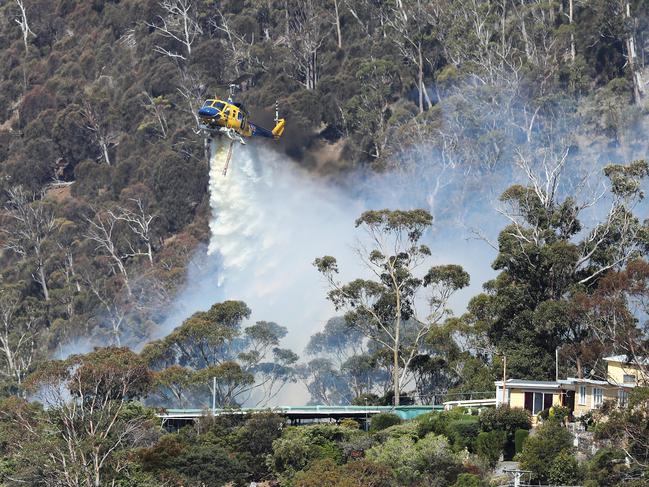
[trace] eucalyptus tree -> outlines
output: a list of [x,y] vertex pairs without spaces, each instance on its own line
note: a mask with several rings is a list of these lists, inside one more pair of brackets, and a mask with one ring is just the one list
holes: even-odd
[[52,205],[40,199],[34,194],[27,194],[22,187],[15,187],[8,191],[8,201],[1,215],[3,221],[0,227],[0,233],[3,237],[0,247],[14,253],[30,263],[34,270],[32,274],[33,280],[40,285],[45,301],[49,301],[50,295],[48,283],[48,264],[49,256],[48,247],[53,244],[54,238],[58,230],[58,224]]
[[386,210],[366,211],[356,221],[356,226],[365,229],[370,240],[367,246],[361,243],[357,250],[359,259],[373,278],[358,278],[346,283],[337,280],[338,264],[334,257],[326,256],[316,259],[314,264],[327,280],[330,288],[328,299],[332,301],[337,309],[346,311],[346,320],[392,354],[392,384],[395,405],[398,405],[403,386],[411,379],[410,365],[420,351],[423,342],[428,333],[450,315],[448,301],[455,292],[469,284],[469,275],[458,265],[432,266],[422,272],[421,267],[427,262],[431,254],[430,248],[421,242],[424,233],[432,224],[432,217],[428,211],[422,209],[406,211]]
[[155,372],[158,397],[182,405],[197,401],[207,404],[207,398],[214,396],[219,407],[236,406],[249,401],[264,405],[271,399],[288,383],[294,380],[294,365],[298,358],[292,351],[279,347],[280,341],[287,333],[286,328],[272,322],[261,321],[243,328],[243,322],[252,315],[249,307],[241,301],[226,301],[213,305],[208,311],[195,313],[163,339],[148,343],[142,351],[142,355]]
[[45,362],[25,383],[29,392],[46,407],[35,425],[32,417],[21,415],[16,417],[16,425],[22,433],[18,458],[26,461],[27,467],[15,473],[16,484],[43,485],[59,485],[67,487],[99,487],[113,484],[129,461],[125,450],[142,445],[152,426],[151,416],[138,409],[132,402],[146,395],[151,387],[151,374],[143,360],[127,348],[105,348],[96,350],[86,355],[75,355],[63,360]]
[[[618,272],[646,250],[647,223],[642,221],[636,213],[638,204],[643,197],[642,182],[649,174],[649,167],[645,161],[635,161],[627,165],[609,165],[603,169],[608,181],[608,189],[592,198],[581,198],[579,190],[562,197],[562,181],[566,160],[563,156],[558,162],[542,165],[539,172],[527,165],[528,185],[513,185],[501,195],[502,211],[509,223],[500,233],[498,240],[498,254],[491,267],[500,272],[497,277],[484,285],[484,293],[472,299],[465,319],[479,329],[485,329],[498,354],[508,355],[508,369],[512,375],[521,378],[552,378],[555,374],[555,349],[560,348],[568,357],[577,374],[582,374],[582,360],[587,360],[589,369],[597,358],[590,353],[595,343],[594,329],[583,306],[587,298],[597,292],[601,280],[608,274]],[[596,206],[602,209],[594,221],[587,225],[586,210]]]

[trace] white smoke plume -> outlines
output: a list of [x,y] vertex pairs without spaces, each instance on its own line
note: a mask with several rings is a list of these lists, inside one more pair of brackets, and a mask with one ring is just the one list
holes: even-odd
[[[222,173],[229,141],[212,143],[210,176],[211,236],[208,248],[199,250],[189,271],[187,288],[177,299],[172,312],[159,330],[159,336],[165,335],[194,312],[207,309],[216,302],[231,299],[244,300],[253,311],[252,321],[261,320],[274,321],[289,328],[283,345],[301,353],[311,335],[322,329],[327,320],[337,313],[326,299],[326,285],[312,264],[316,256],[333,255],[339,259],[343,280],[365,274],[352,247],[360,234],[354,225],[355,219],[367,208],[432,208],[432,202],[425,181],[412,180],[409,184],[396,184],[395,175],[388,174],[370,179],[363,190],[356,191],[331,184],[303,170],[286,158],[266,148],[235,145],[227,176]],[[483,242],[466,239],[466,232],[434,232],[427,236],[432,250],[434,263],[455,263],[463,265],[472,274],[472,285],[458,296],[454,305],[458,313],[462,312],[469,298],[478,292],[482,283],[494,274],[489,265],[494,254]],[[277,399],[282,404],[303,404],[308,398],[306,391],[291,386]]]

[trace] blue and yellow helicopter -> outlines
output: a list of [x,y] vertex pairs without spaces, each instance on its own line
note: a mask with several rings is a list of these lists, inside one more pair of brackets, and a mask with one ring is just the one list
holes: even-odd
[[199,128],[209,134],[224,134],[233,139],[245,144],[244,137],[258,136],[275,139],[279,139],[283,134],[285,127],[285,119],[280,119],[276,108],[275,127],[271,130],[267,129],[249,121],[247,113],[241,103],[234,102],[231,97],[226,101],[217,98],[206,100],[202,106],[198,111],[199,121],[200,119]]
[[231,141],[222,175],[226,174],[231,156],[234,142],[238,141],[242,144],[246,143],[244,138],[256,136],[278,140],[283,134],[286,123],[284,118],[280,119],[277,102],[275,109],[275,127],[270,130],[251,122],[245,109],[242,104],[234,101],[234,90],[238,84],[230,84],[230,96],[226,101],[216,98],[206,100],[198,111],[199,124],[198,128],[210,138],[214,135],[226,135]]

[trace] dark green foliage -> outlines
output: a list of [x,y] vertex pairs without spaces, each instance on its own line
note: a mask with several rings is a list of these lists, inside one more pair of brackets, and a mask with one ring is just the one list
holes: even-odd
[[360,395],[352,399],[352,405],[362,406],[369,405],[374,406],[378,406],[389,405],[384,403],[378,395],[371,393]]
[[588,463],[587,466],[585,485],[592,485],[598,487],[610,487],[617,486],[629,473],[629,468],[625,462],[626,455],[622,450],[614,448],[601,448]]
[[468,473],[463,473],[458,476],[457,481],[450,487],[483,487],[485,484],[481,478],[477,475]]
[[152,170],[153,190],[158,200],[161,211],[164,216],[164,224],[168,232],[176,232],[191,222],[201,198],[206,189],[207,181],[205,166],[202,161],[194,159],[186,160],[173,153],[164,153],[159,155],[158,161]]
[[515,446],[515,454],[521,453],[525,442],[529,435],[529,431],[525,429],[517,429],[514,436]]
[[529,412],[523,409],[517,408],[511,408],[507,406],[499,406],[501,407],[490,409],[486,409],[482,411],[479,417],[480,426],[482,430],[487,431],[500,430],[504,431],[509,435],[514,433],[518,429],[524,429],[529,430],[531,427],[531,417]]
[[271,454],[267,456],[266,463],[271,472],[283,483],[291,483],[296,473],[318,460],[328,460],[340,465],[345,457],[343,453],[343,445],[367,433],[335,425],[322,424],[302,427],[291,427],[284,430],[281,437],[273,441]]
[[400,417],[395,414],[391,413],[380,413],[375,415],[371,417],[370,431],[375,432],[380,431],[394,425],[400,424],[402,421]]
[[474,453],[476,452],[476,439],[478,438],[480,430],[480,425],[478,417],[466,415],[463,417],[449,422],[446,428],[446,435],[456,451],[460,451],[466,448],[469,452]]
[[365,460],[359,460],[353,461],[345,465],[340,466],[330,460],[320,460],[311,465],[308,469],[298,473],[295,477],[292,484],[296,487],[346,487],[354,485],[361,485],[365,487],[390,487],[393,485],[389,469],[385,466]]
[[548,418],[555,421],[563,422],[570,417],[570,408],[563,406],[552,406],[548,412]]
[[258,479],[265,478],[269,473],[265,463],[265,457],[272,449],[272,443],[281,436],[285,423],[284,418],[275,414],[269,413],[263,413],[249,417],[243,426],[238,429],[235,434],[236,438],[236,447],[241,453],[246,465],[247,470],[253,479]]
[[571,456],[572,442],[572,436],[568,430],[558,422],[554,421],[548,421],[539,426],[534,435],[529,436],[525,442],[522,451],[519,456],[521,467],[523,469],[532,471],[534,478],[542,482],[548,480],[554,460],[561,454],[563,455],[561,462],[565,463],[566,455]]
[[504,431],[506,434],[505,459],[511,459],[515,453],[515,434],[516,430],[521,429],[529,430],[531,427],[531,417],[529,412],[523,409],[515,408],[511,408],[508,406],[501,406],[494,409],[486,409],[479,415],[481,431]]
[[464,470],[458,457],[452,453],[444,437],[431,434],[417,441],[405,435],[397,438],[390,438],[383,443],[375,446],[366,452],[367,458],[373,461],[384,465],[391,469],[396,480],[403,485],[413,485],[422,484],[442,487],[453,483]]
[[219,446],[206,444],[204,445],[198,445],[193,448],[186,450],[174,460],[174,469],[184,476],[209,487],[219,487],[225,482],[242,483],[247,477],[247,471],[248,465],[238,458],[232,456],[230,452]]
[[476,443],[476,452],[480,458],[487,462],[490,468],[494,468],[504,449],[507,439],[506,433],[504,431],[494,430],[487,432],[482,432],[477,436]]
[[583,475],[582,470],[575,457],[570,451],[564,450],[557,455],[553,460],[548,470],[548,479],[550,483],[558,485],[577,485],[581,482]]
[[267,478],[269,474],[264,458],[272,452],[273,442],[282,435],[284,419],[268,412],[248,417],[236,416],[208,417],[195,427],[188,427],[177,433],[164,435],[152,446],[139,450],[138,455],[143,470],[152,473],[159,479],[172,478],[185,479],[185,482],[217,486],[230,482],[241,485],[252,480],[261,480]]

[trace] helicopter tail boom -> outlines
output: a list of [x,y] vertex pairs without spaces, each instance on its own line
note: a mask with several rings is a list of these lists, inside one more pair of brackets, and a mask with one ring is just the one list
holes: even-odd
[[272,131],[272,134],[275,139],[279,139],[282,135],[284,131],[286,122],[285,123],[285,119],[281,119],[277,120],[276,124]]

